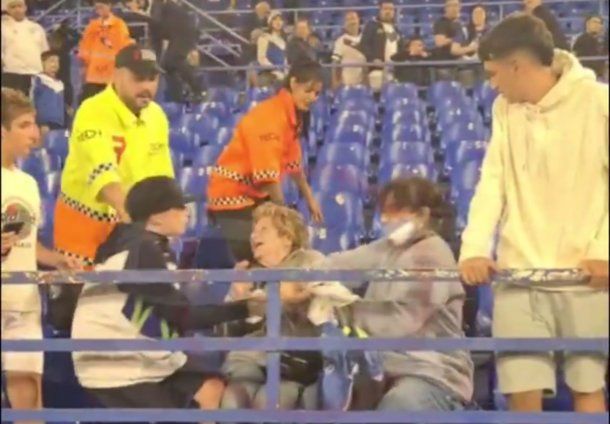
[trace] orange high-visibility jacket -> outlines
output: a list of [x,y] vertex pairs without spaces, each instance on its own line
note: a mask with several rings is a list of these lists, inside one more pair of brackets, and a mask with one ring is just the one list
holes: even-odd
[[254,204],[267,196],[256,187],[263,183],[280,182],[282,175],[301,171],[301,148],[298,136],[298,124],[295,105],[291,95],[287,90],[283,89],[280,93],[256,106],[244,117],[238,125],[231,141],[225,148],[212,171],[207,194],[207,209],[214,211],[243,209]]
[[85,83],[105,84],[110,82],[114,71],[115,56],[122,48],[132,43],[126,23],[121,19],[112,14],[108,19],[102,20],[101,18],[93,19],[86,28],[79,46],[79,56],[84,63],[85,69]]

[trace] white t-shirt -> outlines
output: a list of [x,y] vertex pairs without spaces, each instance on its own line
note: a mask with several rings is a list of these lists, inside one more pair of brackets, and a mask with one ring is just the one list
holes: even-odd
[[2,21],[1,50],[3,72],[27,75],[35,75],[41,73],[43,69],[42,67],[41,54],[49,49],[45,31],[40,25],[27,19],[21,21],[17,21],[8,16],[3,16]]
[[[1,267],[3,272],[18,271],[28,272],[37,270],[36,252],[38,226],[41,214],[41,204],[38,186],[33,177],[16,168],[9,169],[2,166],[1,171],[1,224],[3,231],[6,225],[24,223],[18,234],[19,240],[2,262]],[[37,284],[9,285],[2,284],[2,310],[23,311],[35,311],[40,309],[40,299]]]
[[[333,53],[333,60],[338,63],[345,64],[353,64],[366,63],[366,59],[362,52],[357,47],[360,43],[361,37],[360,35],[354,36],[347,34],[342,34],[335,42]],[[363,83],[364,77],[363,67],[346,67],[342,69],[342,85],[358,85]]]
[[398,46],[399,38],[394,25],[389,23],[382,23],[384,30],[386,34],[385,59],[386,62],[390,62],[392,57],[398,52]]

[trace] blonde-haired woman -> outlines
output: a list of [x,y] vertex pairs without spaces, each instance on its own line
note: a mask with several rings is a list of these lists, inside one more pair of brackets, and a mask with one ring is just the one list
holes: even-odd
[[[254,210],[251,239],[252,249],[256,263],[250,264],[240,263],[239,268],[307,268],[325,259],[322,254],[309,248],[309,239],[306,225],[300,214],[292,209],[271,203],[265,203]],[[223,409],[244,408],[249,407],[261,409],[266,407],[265,382],[266,356],[264,352],[230,352],[224,366],[224,371],[229,381],[223,402]],[[285,409],[299,408],[312,409],[316,408],[316,393],[314,385],[321,370],[322,362],[320,353],[284,353],[282,359],[282,379],[280,391],[280,408]],[[320,335],[319,329],[309,322],[307,315],[309,296],[303,283],[282,282],[280,292],[283,306],[281,327],[282,335],[294,337],[316,337]],[[251,292],[257,288],[253,283],[234,283],[229,296],[234,300],[250,296]],[[251,336],[261,336],[265,334],[265,328],[254,332]]]

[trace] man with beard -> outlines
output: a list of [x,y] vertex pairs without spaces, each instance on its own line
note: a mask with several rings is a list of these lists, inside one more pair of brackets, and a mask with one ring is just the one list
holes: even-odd
[[62,175],[61,190],[56,207],[54,239],[58,250],[81,259],[90,264],[100,243],[104,241],[118,221],[129,222],[124,206],[125,195],[134,184],[143,179],[153,176],[174,176],[169,146],[169,127],[167,119],[160,106],[153,102],[159,83],[159,73],[163,71],[158,67],[155,54],[136,45],[129,45],[119,52],[116,58],[113,80],[104,91],[84,102],[76,114],[70,141],[69,152]]
[[360,44],[360,48],[369,63],[374,63],[379,66],[369,67],[369,81],[372,88],[376,91],[380,91],[383,83],[392,80],[391,72],[382,65],[390,61],[392,56],[397,53],[401,41],[401,37],[395,25],[396,9],[393,0],[379,0],[379,14],[377,18],[369,22],[364,28]]

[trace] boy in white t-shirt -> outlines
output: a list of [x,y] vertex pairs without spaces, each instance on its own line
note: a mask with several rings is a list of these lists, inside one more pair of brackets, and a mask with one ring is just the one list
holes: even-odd
[[[37,227],[40,221],[40,196],[36,181],[17,167],[17,161],[28,156],[33,145],[38,142],[40,135],[36,120],[35,110],[29,99],[22,92],[2,87],[1,102],[1,255],[3,272],[36,271],[38,263],[58,269],[74,269],[80,266],[75,261],[40,245],[37,241]],[[1,339],[41,339],[42,335],[40,298],[37,286],[32,284],[16,285],[2,285],[1,301]],[[37,409],[42,407],[41,384],[41,377],[43,369],[43,352],[30,352],[20,353],[2,351],[2,369],[6,374],[7,392],[9,401],[13,409]]]

